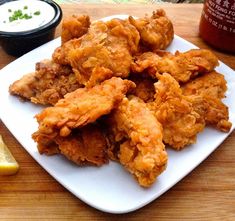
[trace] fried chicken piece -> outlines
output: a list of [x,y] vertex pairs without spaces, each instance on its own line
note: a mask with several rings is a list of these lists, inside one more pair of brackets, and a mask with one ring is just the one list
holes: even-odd
[[[99,84],[108,79],[112,78],[113,74],[113,73],[110,69],[102,67],[96,66],[98,67],[95,67],[92,71],[92,73],[89,80],[86,84],[86,87],[89,88],[95,85]],[[118,74],[115,75],[118,77]],[[120,75],[121,77],[121,74]]]
[[62,137],[58,135],[52,139],[48,139],[47,136],[42,136],[37,132],[33,134],[33,138],[38,144],[38,149],[40,154],[44,154],[49,155],[60,153],[66,157],[70,160],[79,165],[90,164],[100,166],[108,162],[107,152],[106,154],[107,147],[106,140],[101,130],[97,124],[91,124],[79,129],[74,130],[70,135],[66,137]]
[[141,42],[144,46],[146,46],[151,50],[162,49],[166,49],[167,46],[172,42],[174,35],[174,31],[172,22],[168,19],[164,10],[163,9],[159,9],[159,10],[154,11],[151,17],[147,17],[143,18],[135,19],[133,17],[129,17],[129,19],[130,23],[136,27],[140,34]]
[[142,77],[136,76],[131,75],[128,79],[132,81],[136,84],[136,88],[133,89],[132,94],[140,98],[145,102],[150,102],[154,100],[155,91],[154,87],[154,83],[155,81],[153,79],[149,78]]
[[62,65],[69,65],[70,67],[70,63],[68,59],[68,55],[71,50],[75,49],[80,47],[81,43],[81,38],[74,38],[76,39],[72,39],[66,42],[62,45],[54,50],[53,54],[52,55],[52,60],[56,63]]
[[50,104],[54,105],[58,100],[64,97],[64,95],[77,89],[81,87],[77,80],[77,78],[74,73],[69,66],[60,65],[50,60],[44,60],[37,63],[36,66],[36,72],[25,75],[20,79],[14,82],[9,88],[9,92],[13,95],[17,95],[24,99],[27,99],[34,103],[44,104]]
[[52,138],[46,134],[41,134],[38,132],[36,132],[32,134],[32,137],[35,142],[37,142],[37,148],[39,153],[41,154],[45,154],[49,156],[61,153],[58,147],[58,144],[55,143],[54,137]]
[[171,74],[178,82],[186,82],[200,74],[209,72],[213,71],[215,67],[219,64],[217,58],[210,50],[202,49],[193,49],[183,53],[177,51],[174,55],[170,53],[165,53],[167,54],[162,57],[155,53],[149,52],[144,53],[136,58],[135,62],[132,63],[132,71],[136,73],[140,73],[145,70],[154,78],[156,78],[156,73],[160,74],[167,73]]
[[62,137],[67,137],[71,133],[73,129],[82,127],[90,123],[94,122],[100,117],[107,114],[120,103],[124,96],[129,90],[135,86],[134,83],[128,80],[123,80],[119,78],[114,77],[110,79],[103,82],[99,85],[97,85],[92,88],[82,88],[78,89],[73,92],[66,94],[64,99],[59,100],[54,107],[49,107],[45,109],[40,113],[35,116],[39,124],[39,127],[37,132],[37,137],[42,136],[44,140],[45,136],[48,140],[54,140],[58,135]]
[[117,151],[117,157],[121,164],[125,166],[130,173],[132,173],[142,187],[149,187],[156,179],[156,177],[162,173],[166,167],[167,161],[167,154],[165,150],[164,145],[162,142],[162,125],[159,123],[143,101],[135,96],[128,98],[124,98],[117,108],[109,115],[108,122],[110,133],[113,134],[114,140],[116,144],[120,144],[119,149],[115,148],[108,151],[110,152]]
[[[113,76],[128,77],[130,70],[130,65],[132,61],[132,55],[138,50],[139,40],[139,34],[135,27],[130,24],[127,20],[113,19],[110,21],[105,22],[101,21],[93,22],[90,27],[87,33],[80,38],[71,40],[62,45],[61,47],[57,48],[53,54],[54,61],[61,64],[68,64],[72,67],[74,72],[75,72],[79,82],[84,85],[88,85],[90,87],[95,85],[91,82],[96,82],[96,77],[105,80],[106,78],[110,78],[110,74],[107,76],[108,68],[112,75]],[[101,77],[102,72],[100,72],[99,68],[105,68],[104,76]],[[92,79],[90,83],[90,79]]]
[[187,145],[195,143],[197,134],[203,130],[205,126],[205,121],[203,117],[199,113],[195,111],[194,104],[199,103],[199,105],[202,101],[201,97],[198,96],[197,99],[189,97],[183,95],[178,83],[170,74],[165,73],[162,75],[158,75],[159,81],[154,84],[156,92],[155,99],[149,106],[155,113],[156,117],[163,127],[163,140],[165,144],[168,144],[175,149],[179,150]]
[[108,162],[108,158],[106,152],[107,147],[106,142],[106,140],[102,133],[100,129],[90,125],[88,125],[80,129],[80,134],[78,131],[78,133],[74,135],[70,135],[67,137],[60,137],[56,138],[56,142],[59,146],[61,153],[74,162],[79,165],[84,164],[91,163],[95,165],[100,166]]
[[[220,99],[212,97],[213,96],[202,95],[204,103],[203,111],[204,113],[204,117],[207,125],[210,125],[214,127],[223,132],[229,132],[232,126],[232,124],[229,120],[229,113],[228,108]],[[199,112],[202,110],[196,110]],[[199,109],[199,107],[196,108]]]
[[225,97],[225,93],[227,89],[226,82],[223,75],[213,70],[213,72],[206,74],[191,81],[185,84],[181,87],[184,95],[190,96],[191,95],[200,95],[203,99],[203,104],[195,106],[197,108],[197,112],[204,116],[207,125],[211,125],[224,132],[230,131],[232,125],[229,121],[229,114],[228,107],[221,100]]
[[198,77],[197,78],[190,81],[185,84],[182,85],[181,88],[183,92],[184,95],[194,95],[192,94],[199,95],[204,95],[211,96],[215,98],[219,98],[220,99],[225,97],[225,93],[227,89],[226,83],[227,85],[227,83],[223,75],[215,71],[213,71],[211,72]]
[[74,15],[70,16],[70,17],[63,19],[62,26],[61,40],[63,44],[68,41],[74,38],[78,38],[87,33],[88,29],[90,25],[90,20],[89,16],[85,15],[78,16]]

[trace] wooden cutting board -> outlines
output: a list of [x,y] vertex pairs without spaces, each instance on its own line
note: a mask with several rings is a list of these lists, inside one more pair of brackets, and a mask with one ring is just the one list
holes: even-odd
[[[148,219],[155,220],[231,220],[235,220],[235,133],[232,133],[219,148],[191,173],[167,192],[153,202],[138,211],[123,215],[117,215],[107,214],[96,210],[87,205],[74,196],[58,183],[39,166],[28,154],[0,121],[0,132],[3,136],[5,141],[21,166],[19,173],[17,175],[9,177],[0,177],[0,220],[91,220],[144,220]],[[201,4],[183,4],[179,5],[172,4],[150,5],[127,5],[119,4],[115,5],[111,4],[87,5],[81,4],[62,5],[63,12],[65,17],[71,14],[89,14],[92,19],[95,19],[115,14],[129,14],[137,16],[142,16],[146,13],[150,13],[157,8],[161,7],[165,9],[169,17],[172,19],[176,34],[202,48],[209,48],[214,51],[221,61],[235,69],[235,56],[219,52],[212,49],[203,42],[198,35],[198,26],[200,18],[202,6]],[[0,69],[15,59],[14,57],[8,56],[0,47]],[[56,31],[56,36],[60,35],[60,27]]]

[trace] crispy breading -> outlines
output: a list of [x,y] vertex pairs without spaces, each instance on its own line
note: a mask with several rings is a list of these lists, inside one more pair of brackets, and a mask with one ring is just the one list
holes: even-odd
[[145,70],[154,78],[156,78],[156,73],[160,74],[167,73],[171,74],[178,82],[186,82],[200,74],[201,74],[213,71],[215,67],[219,64],[217,58],[211,51],[204,49],[192,49],[182,53],[177,51],[175,54],[167,53],[162,57],[155,53],[151,52],[147,52],[140,55],[136,57],[135,62],[132,63],[132,72],[142,72]]
[[188,96],[193,95],[199,95],[203,98],[203,103],[195,105],[195,108],[197,108],[197,112],[204,116],[207,125],[210,125],[222,131],[227,132],[231,129],[232,124],[229,121],[229,114],[228,107],[221,100],[225,97],[225,93],[227,89],[226,83],[227,83],[223,75],[215,71],[209,73],[190,81],[182,86],[182,90],[183,94]]
[[73,15],[69,17],[63,19],[62,25],[61,40],[62,44],[74,38],[78,38],[87,33],[88,29],[90,25],[90,19],[88,15],[81,15],[79,16]]
[[[200,114],[196,112],[193,105],[194,100],[191,98],[183,95],[180,86],[176,80],[169,74],[166,73],[162,75],[158,75],[159,81],[154,84],[156,92],[155,96],[155,100],[148,106],[154,111],[158,121],[162,124],[163,128],[163,139],[164,143],[168,144],[175,149],[180,149],[188,145],[196,142],[196,138],[197,134],[203,130],[205,126],[205,122],[204,118]],[[203,100],[198,96],[199,101],[198,102]]]
[[63,137],[67,137],[71,133],[73,129],[82,127],[90,123],[94,122],[100,117],[107,114],[120,103],[124,96],[129,90],[135,86],[133,82],[119,78],[114,77],[110,79],[105,81],[100,84],[88,89],[86,88],[82,88],[78,89],[73,92],[66,94],[65,98],[60,100],[56,103],[54,107],[50,107],[46,108],[40,113],[35,116],[39,124],[38,132],[37,133],[41,136],[45,136],[49,139],[54,139],[58,134]]
[[215,71],[213,71],[211,72],[198,77],[197,78],[190,81],[185,84],[182,85],[181,88],[183,92],[184,95],[191,95],[195,94],[196,95],[200,95],[205,94],[203,95],[211,96],[215,98],[220,98],[220,99],[225,97],[225,93],[227,89],[226,83],[227,85],[227,83],[223,75]]
[[77,78],[74,73],[69,66],[60,65],[50,60],[44,60],[37,63],[36,66],[36,72],[25,75],[20,79],[16,81],[9,87],[9,91],[11,94],[20,96],[23,99],[27,99],[34,103],[45,104],[51,104],[53,105],[66,94],[73,91],[82,86],[78,83]]
[[60,64],[70,64],[77,76],[80,83],[86,85],[93,86],[91,82],[88,81],[92,78],[92,82],[96,82],[95,77],[99,75],[96,72],[98,67],[109,69],[112,73],[112,76],[117,76],[128,77],[130,70],[130,65],[132,61],[132,54],[138,50],[139,38],[139,34],[135,27],[130,24],[127,20],[113,19],[111,21],[103,22],[101,21],[93,22],[90,27],[87,33],[78,39],[74,39],[65,43],[60,47],[56,49],[53,55],[53,59]]
[[[10,87],[10,93],[40,104],[51,104],[53,105],[67,93],[71,92],[80,87],[86,86],[91,87],[101,82],[114,76],[126,78],[129,74],[132,61],[132,56],[138,52],[139,48],[140,35],[135,26],[130,23],[129,19],[122,20],[120,19],[114,19],[105,22],[101,21],[93,22],[90,26],[90,19],[86,14],[81,16],[73,16],[64,19],[62,26],[62,45],[55,50],[52,57],[53,60],[42,61],[38,63],[35,73],[28,74],[21,79],[13,83]],[[151,21],[150,27],[151,33],[158,32],[160,21],[166,19],[163,12],[156,13],[150,18],[144,18]],[[157,27],[154,26],[156,21]]]
[[154,87],[154,83],[155,81],[153,79],[135,75],[131,75],[128,79],[132,81],[136,84],[136,88],[133,89],[132,94],[140,98],[145,102],[150,102],[154,100],[155,91]]
[[162,49],[166,49],[167,46],[172,42],[174,35],[174,31],[172,23],[167,17],[165,12],[163,9],[159,9],[155,11],[154,11],[151,17],[148,17],[136,19],[130,16],[129,19],[130,23],[136,27],[140,34],[141,42],[145,46],[146,46],[151,50]]
[[90,124],[80,129],[74,130],[70,135],[66,137],[62,137],[58,135],[52,139],[47,139],[47,137],[42,136],[37,132],[33,134],[33,138],[38,144],[38,149],[41,154],[51,155],[60,153],[78,165],[91,164],[98,166],[100,166],[108,162],[107,152],[106,154],[107,147],[106,140],[101,130],[97,124]]
[[206,112],[204,112],[204,117],[207,125],[211,125],[211,126],[215,127],[221,131],[225,132],[229,132],[232,126],[232,124],[229,120],[229,112],[228,108],[220,99],[212,97],[213,96],[202,95],[204,101],[204,105],[203,109],[206,109]]
[[72,16],[64,20],[62,26],[62,43],[54,52],[51,60],[45,60],[37,63],[35,72],[27,75],[12,84],[9,89],[11,94],[16,95],[35,103],[55,105],[43,110],[35,116],[39,125],[37,131],[31,136],[37,144],[38,152],[46,155],[61,154],[78,165],[90,165],[100,166],[107,163],[109,159],[115,160],[125,167],[136,179],[141,186],[150,187],[161,173],[165,170],[168,158],[164,145],[168,145],[177,150],[181,149],[196,142],[197,136],[207,124],[227,133],[233,125],[229,121],[229,113],[228,108],[223,102],[227,88],[225,77],[214,70],[219,63],[217,58],[211,51],[203,49],[194,49],[184,52],[177,51],[173,54],[164,50],[172,42],[174,35],[174,29],[164,10],[160,9],[154,12],[151,17],[146,16],[142,18],[113,19],[109,21],[97,21],[90,23],[89,16]]
[[68,57],[69,52],[73,49],[80,47],[81,43],[81,38],[74,38],[76,39],[72,39],[66,42],[62,45],[54,50],[52,57],[53,61],[59,64],[64,65],[70,65],[70,63]]
[[[208,85],[206,84],[198,89],[196,93],[192,90],[193,94],[184,95],[183,92],[178,83],[171,75],[164,73],[166,74],[160,75],[158,74],[159,81],[155,85],[156,92],[154,102],[149,103],[149,107],[154,111],[158,120],[163,126],[163,141],[167,144],[176,149],[180,149],[190,144],[195,143],[197,134],[203,130],[206,125],[211,125],[222,131],[227,132],[230,130],[232,124],[229,121],[227,106],[222,102],[219,96],[223,97],[224,93],[225,85],[219,81],[217,81],[218,85],[214,81],[214,87],[211,88],[213,92],[208,92]],[[201,79],[208,79],[206,76]],[[193,82],[197,82],[196,78]],[[191,90],[187,90],[188,94]],[[198,82],[201,82],[200,77]]]
[[113,151],[117,151],[117,156],[120,163],[124,165],[130,173],[132,173],[141,186],[148,187],[155,181],[157,176],[163,172],[167,163],[167,154],[165,150],[164,145],[162,142],[162,126],[147,107],[147,105],[140,99],[134,96],[129,98],[124,98],[123,100],[108,118],[108,122],[110,133],[113,134],[114,141],[120,144],[119,150],[110,150]]
[[[171,22],[166,16],[164,10],[158,10],[152,14],[152,18],[146,17],[143,20],[131,18],[125,20],[117,19],[113,19],[107,22],[99,21],[93,22],[90,26],[86,34],[85,34],[79,38],[68,41],[60,47],[56,49],[53,54],[53,58],[55,62],[65,65],[66,64],[70,65],[77,76],[80,83],[87,86],[93,86],[97,76],[99,76],[99,82],[102,78],[104,80],[110,77],[107,72],[112,73],[112,76],[128,77],[132,60],[132,56],[137,53],[140,47],[139,43],[141,34],[142,41],[149,45],[157,49],[165,47],[173,40],[173,28]],[[102,68],[109,69],[109,71],[105,71],[101,78],[100,71],[97,73],[98,68]],[[148,23],[148,28],[146,34],[142,26],[143,21]],[[154,40],[146,36],[153,36]]]

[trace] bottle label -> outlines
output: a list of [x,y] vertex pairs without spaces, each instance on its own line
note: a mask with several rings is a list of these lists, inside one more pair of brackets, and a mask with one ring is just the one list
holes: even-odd
[[204,8],[202,14],[206,20],[218,29],[231,33],[235,33],[235,0],[207,0]]

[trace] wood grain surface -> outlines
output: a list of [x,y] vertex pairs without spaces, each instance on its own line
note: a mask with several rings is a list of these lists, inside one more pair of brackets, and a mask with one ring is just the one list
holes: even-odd
[[[20,170],[17,175],[6,177],[0,177],[0,220],[104,220],[201,220],[212,220],[235,221],[235,133],[233,133],[202,163],[192,172],[167,192],[153,202],[143,208],[131,213],[121,215],[117,215],[105,213],[92,208],[81,201],[69,192],[56,181],[40,166],[35,162],[7,129],[0,120],[0,131],[6,143],[20,165]],[[61,5],[65,16],[72,14],[88,14],[94,19],[115,14],[129,14],[139,16],[149,13],[156,8],[162,7],[166,10],[168,15],[173,21],[176,34],[193,43],[201,48],[211,48],[202,41],[198,35],[198,27],[202,6],[201,4],[186,4],[176,5],[172,4],[150,5],[91,5],[77,4],[75,5]],[[235,56],[216,51],[212,49],[222,62],[235,69]],[[8,56],[0,47],[0,69],[15,59],[14,57]],[[59,36],[60,31],[60,26],[55,35]],[[23,130],[25,125],[21,125]]]

